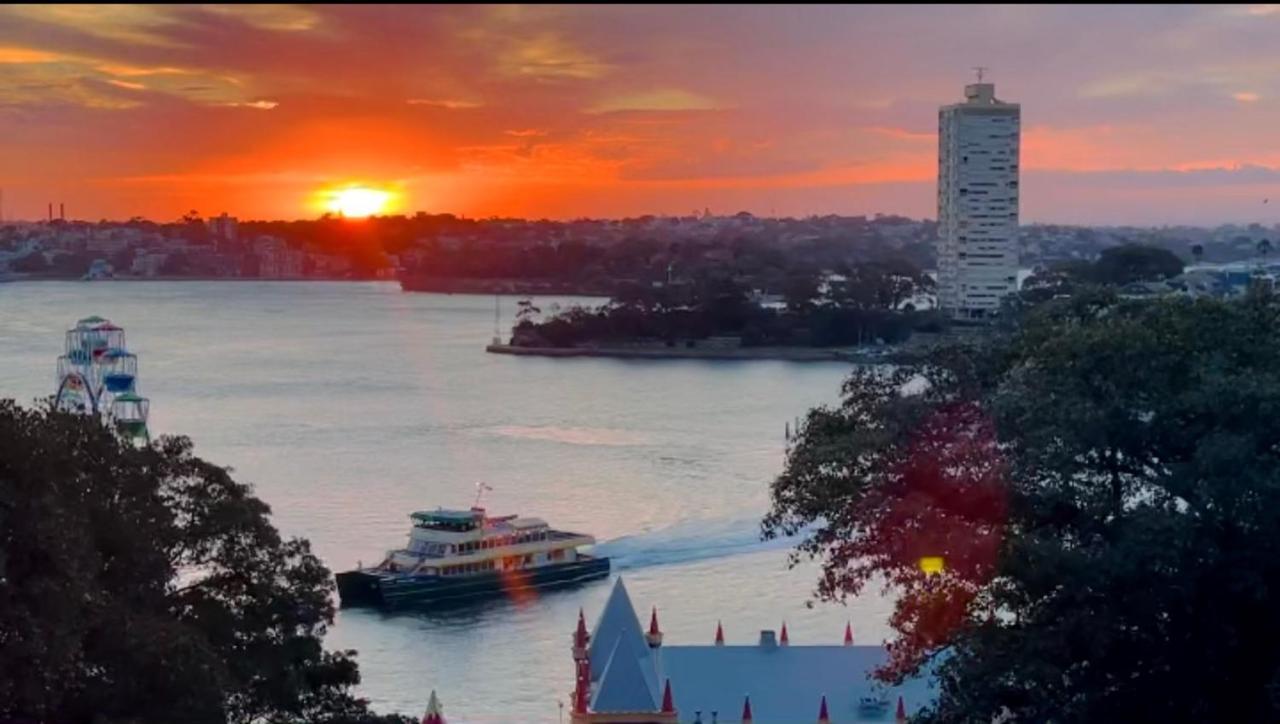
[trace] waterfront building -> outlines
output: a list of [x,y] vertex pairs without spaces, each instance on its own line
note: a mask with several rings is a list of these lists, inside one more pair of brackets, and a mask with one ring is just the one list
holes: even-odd
[[238,218],[229,216],[225,211],[220,216],[207,219],[206,224],[209,233],[209,237],[219,251],[235,251],[239,249],[238,242]]
[[253,249],[258,261],[258,276],[262,278],[283,279],[295,279],[304,277],[304,263],[307,255],[302,251],[291,248],[282,238],[268,236],[260,236],[254,241]]
[[655,607],[645,632],[623,583],[619,578],[594,628],[589,633],[582,612],[573,636],[572,649],[576,682],[571,697],[571,724],[739,724],[793,724],[801,721],[840,724],[868,721],[902,721],[932,702],[937,694],[931,674],[909,679],[899,686],[887,686],[869,678],[871,672],[886,662],[888,653],[884,646],[854,644],[852,628],[846,627],[842,640],[836,635],[832,644],[805,645],[791,640],[784,622],[780,631],[761,631],[757,642],[745,645],[727,645],[721,624],[707,644],[675,645],[665,642]]
[[981,73],[977,83],[966,85],[964,102],[943,106],[939,111],[938,206],[938,258],[939,306],[955,319],[982,319],[996,313],[1004,296],[1015,292],[1018,266],[1020,105],[996,99],[994,84],[981,82]]

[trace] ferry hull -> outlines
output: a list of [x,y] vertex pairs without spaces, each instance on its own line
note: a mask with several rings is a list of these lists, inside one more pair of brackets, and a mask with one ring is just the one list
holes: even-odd
[[391,607],[408,606],[451,605],[501,598],[518,598],[533,590],[571,585],[607,576],[610,570],[610,559],[582,556],[576,561],[511,572],[493,572],[454,577],[428,576],[408,576],[390,577],[363,570],[347,571],[336,575],[340,600],[344,607],[362,605]]

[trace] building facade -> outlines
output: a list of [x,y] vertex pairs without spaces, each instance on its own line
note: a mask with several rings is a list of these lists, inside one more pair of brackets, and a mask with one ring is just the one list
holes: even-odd
[[938,306],[955,319],[983,319],[997,312],[1004,296],[1017,291],[1019,208],[1020,105],[997,100],[993,84],[981,82],[965,86],[965,101],[939,108],[938,225]]
[[721,625],[705,645],[673,645],[664,641],[655,608],[644,631],[624,585],[619,578],[594,629],[589,632],[582,614],[571,642],[575,672],[570,724],[800,724],[807,722],[850,724],[857,722],[902,722],[935,700],[936,686],[931,669],[894,687],[875,682],[869,674],[887,662],[888,652],[883,645],[855,645],[850,627],[830,644],[806,645],[791,641],[784,623],[780,631],[761,631],[758,641],[744,645],[727,645]]

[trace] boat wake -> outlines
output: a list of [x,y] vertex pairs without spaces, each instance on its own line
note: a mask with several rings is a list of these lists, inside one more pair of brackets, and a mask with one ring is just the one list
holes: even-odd
[[766,541],[760,539],[760,524],[757,518],[686,521],[673,526],[621,537],[598,543],[594,549],[595,554],[610,557],[615,571],[685,563],[787,548],[798,542],[799,537],[779,538]]

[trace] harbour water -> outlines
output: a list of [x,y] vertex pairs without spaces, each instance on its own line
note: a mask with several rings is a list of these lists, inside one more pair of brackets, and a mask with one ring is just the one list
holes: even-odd
[[[412,509],[471,505],[477,481],[493,486],[485,501],[491,512],[538,515],[557,527],[590,532],[599,539],[598,552],[614,557],[615,575],[581,588],[439,614],[342,610],[326,641],[331,648],[357,649],[363,678],[359,691],[379,710],[421,715],[431,689],[438,690],[450,722],[558,722],[573,682],[568,640],[580,606],[592,621],[617,575],[624,576],[638,610],[657,605],[668,643],[709,643],[720,619],[730,643],[748,643],[785,620],[793,642],[839,642],[848,619],[860,641],[881,641],[888,633],[889,601],[871,594],[844,606],[806,605],[818,572],[813,564],[787,568],[788,541],[760,542],[759,519],[768,506],[768,485],[784,462],[784,426],[813,405],[835,403],[847,364],[768,361],[557,359],[484,354],[494,330],[493,297],[402,293],[393,283],[249,282],[20,282],[0,285],[0,395],[25,402],[50,394],[64,330],[86,315],[99,314],[125,327],[130,348],[140,356],[139,391],[151,399],[152,433],[191,435],[201,456],[231,468],[272,506],[274,523],[286,534],[308,537],[318,555],[335,571],[373,560],[404,541]],[[509,326],[515,299],[503,301],[504,324]],[[544,310],[573,300],[536,299]]]

